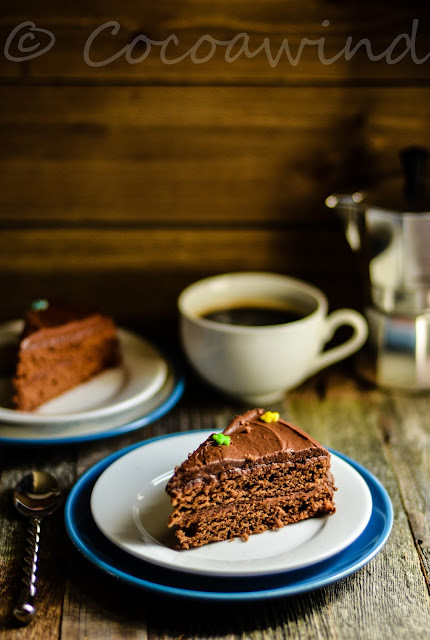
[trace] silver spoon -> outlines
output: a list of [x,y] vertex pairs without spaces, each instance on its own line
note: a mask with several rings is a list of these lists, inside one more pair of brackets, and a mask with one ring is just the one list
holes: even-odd
[[24,575],[22,579],[22,586],[17,603],[13,612],[15,618],[22,624],[27,624],[32,621],[36,613],[34,604],[36,592],[36,575],[38,558],[41,522],[44,517],[54,512],[62,502],[62,494],[57,481],[52,475],[46,472],[32,471],[24,476],[18,483],[13,494],[13,502],[19,513],[30,519],[24,562]]

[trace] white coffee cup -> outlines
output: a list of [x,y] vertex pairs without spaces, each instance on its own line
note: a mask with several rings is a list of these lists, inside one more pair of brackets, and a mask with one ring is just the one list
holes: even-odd
[[[314,373],[349,356],[361,348],[367,338],[368,330],[365,318],[353,309],[339,309],[328,315],[328,302],[324,293],[314,286],[303,281],[280,274],[261,272],[238,272],[214,276],[195,282],[182,291],[178,299],[181,339],[184,351],[191,364],[204,380],[223,392],[254,405],[279,401],[288,390],[297,386]],[[300,312],[299,319],[279,324],[260,326],[246,326],[202,317],[214,310],[252,306],[282,310],[295,310]],[[345,324],[353,328],[353,335],[341,344],[323,352],[325,343],[329,341],[337,329]]]

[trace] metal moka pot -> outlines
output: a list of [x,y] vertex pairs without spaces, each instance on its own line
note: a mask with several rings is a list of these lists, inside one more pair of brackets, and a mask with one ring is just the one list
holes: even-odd
[[396,206],[369,202],[363,193],[343,194],[332,194],[326,200],[326,206],[337,210],[343,221],[346,237],[352,249],[360,254],[364,277],[364,284],[367,301],[365,312],[369,325],[369,339],[358,360],[360,373],[380,386],[412,390],[430,389],[430,201],[427,196],[426,185],[426,167],[427,153],[425,149],[412,147],[401,152],[405,180],[403,190],[395,199]]

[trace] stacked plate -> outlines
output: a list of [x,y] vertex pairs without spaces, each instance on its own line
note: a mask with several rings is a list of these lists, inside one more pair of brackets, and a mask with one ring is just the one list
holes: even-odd
[[[12,390],[10,376],[0,373],[0,444],[61,444],[108,437],[136,429],[150,423],[171,409],[181,396],[183,389],[183,380],[174,367],[156,347],[144,338],[123,329],[118,329],[122,356],[121,366],[106,371],[43,405],[37,411],[29,412],[13,410],[11,403]],[[22,327],[20,320],[0,325],[0,348],[3,352],[16,343]]]
[[102,571],[138,588],[182,597],[209,600],[249,600],[297,594],[330,584],[358,570],[373,558],[383,547],[390,533],[393,517],[391,502],[381,483],[367,470],[349,458],[332,451],[332,468],[338,490],[336,494],[336,513],[328,517],[311,519],[273,531],[251,536],[247,542],[237,539],[188,550],[177,551],[166,523],[170,512],[170,505],[165,486],[175,467],[212,432],[206,431],[192,431],[152,439],[118,452],[99,462],[83,475],[69,495],[65,513],[66,527],[71,540],[82,554]]

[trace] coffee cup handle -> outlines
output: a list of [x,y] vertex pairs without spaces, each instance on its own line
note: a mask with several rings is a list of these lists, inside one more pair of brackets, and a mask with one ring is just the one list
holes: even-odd
[[368,335],[368,326],[364,317],[356,311],[351,309],[340,309],[333,312],[325,318],[325,334],[323,338],[324,343],[328,342],[332,337],[337,329],[342,326],[347,325],[352,327],[354,331],[352,336],[342,344],[332,348],[319,354],[311,367],[310,373],[312,374],[337,362],[351,355],[360,349],[364,344]]

